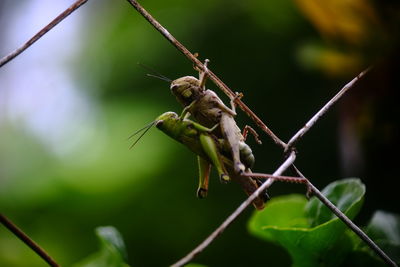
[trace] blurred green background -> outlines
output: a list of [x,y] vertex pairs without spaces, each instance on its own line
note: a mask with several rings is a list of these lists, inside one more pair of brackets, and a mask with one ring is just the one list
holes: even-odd
[[[180,112],[181,107],[170,93],[168,83],[145,76],[147,71],[138,66],[138,62],[152,67],[171,79],[187,75],[197,75],[190,62],[173,47],[157,32],[125,1],[98,0],[87,3],[17,58],[0,69],[0,211],[9,217],[64,266],[69,266],[97,249],[94,227],[113,224],[125,238],[131,266],[166,266],[183,256],[202,240],[246,198],[237,183],[222,185],[213,174],[208,199],[200,200],[195,197],[197,182],[197,168],[195,157],[185,148],[155,129],[151,129],[133,149],[129,150],[132,140],[126,140],[129,135],[166,111]],[[285,142],[327,101],[346,83],[367,66],[375,65],[367,77],[321,120],[299,144],[297,165],[320,189],[334,180],[346,177],[360,177],[367,188],[366,202],[356,222],[363,224],[377,208],[399,213],[397,187],[391,186],[398,178],[396,151],[399,147],[399,111],[396,94],[398,87],[399,3],[395,1],[339,0],[322,1],[310,0],[235,1],[183,0],[158,1],[148,0],[140,3],[191,51],[211,60],[209,67],[232,89],[244,93],[243,101]],[[246,223],[253,210],[249,209],[194,261],[210,266],[290,266],[289,256],[283,249],[250,236],[246,229]],[[0,4],[0,56],[5,55],[24,42],[74,1],[4,0]],[[4,228],[0,226],[0,266],[46,266],[39,258]],[[250,137],[249,142],[256,156],[255,171],[272,173],[282,160],[282,151],[258,129],[264,144],[258,147]],[[270,190],[270,196],[305,191],[302,186],[276,183]],[[255,125],[241,112],[238,117],[238,125]],[[216,90],[227,103],[227,98],[209,81],[208,87]]]

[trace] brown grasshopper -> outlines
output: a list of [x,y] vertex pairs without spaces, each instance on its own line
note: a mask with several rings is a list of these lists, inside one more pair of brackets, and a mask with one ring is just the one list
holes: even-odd
[[204,64],[204,71],[199,71],[199,79],[192,76],[185,76],[172,81],[170,88],[172,92],[180,103],[185,107],[180,117],[182,119],[187,118],[191,115],[202,125],[209,127],[213,127],[219,125],[214,133],[217,137],[222,138],[228,143],[231,154],[234,164],[234,171],[238,174],[242,173],[245,169],[244,165],[240,160],[240,145],[244,142],[249,130],[255,137],[257,142],[261,143],[258,139],[257,133],[249,126],[245,126],[244,130],[242,135],[240,128],[237,125],[234,118],[236,116],[235,105],[235,100],[241,98],[242,94],[238,94],[230,102],[232,108],[228,108],[217,95],[214,91],[205,88],[205,84],[207,77],[207,67],[208,59]]

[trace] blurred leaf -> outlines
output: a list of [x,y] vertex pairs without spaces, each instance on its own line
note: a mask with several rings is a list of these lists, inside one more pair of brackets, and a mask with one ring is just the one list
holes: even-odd
[[248,9],[250,12],[251,18],[264,27],[268,32],[275,33],[280,33],[285,32],[296,31],[296,27],[299,22],[301,17],[293,1],[285,0],[274,0],[272,1],[259,1],[258,4],[254,4],[248,5],[247,3],[243,2],[244,3],[243,7]]
[[109,246],[115,248],[116,248],[120,255],[122,255],[124,260],[127,260],[127,254],[124,242],[121,235],[120,234],[116,228],[109,226],[107,227],[100,227],[96,228],[96,235],[97,235],[104,246]]
[[[249,229],[251,233],[266,240],[276,242],[287,249],[292,258],[294,266],[316,266],[322,263],[327,266],[334,266],[340,263],[352,248],[351,240],[345,233],[345,225],[320,203],[318,199],[312,199],[308,204],[305,197],[298,195],[289,195],[272,199],[264,210],[253,215],[249,223]],[[357,179],[347,179],[332,183],[325,188],[322,192],[326,196],[343,212],[348,216],[352,218],[356,215],[361,205],[363,196],[365,192],[365,186]],[[313,226],[312,222],[319,224]]]
[[[384,27],[385,21],[390,21],[391,16],[396,17],[396,15],[390,15],[385,19],[379,9],[387,4],[381,3],[373,3],[368,0],[351,0],[353,1],[339,0],[318,1],[314,0],[296,0],[295,2],[299,9],[317,30],[322,38],[321,42],[325,48],[314,51],[313,57],[304,60],[304,51],[303,52],[302,63],[310,63],[332,77],[339,77],[348,78],[363,69],[369,63],[373,62],[378,57],[382,57],[382,51],[387,51],[391,49],[389,44],[395,39],[394,34],[390,33],[389,27]],[[300,50],[310,50],[311,47],[300,48]],[[319,56],[315,56],[316,52]]]
[[[0,167],[8,179],[0,179],[0,206],[10,203],[15,207],[17,203],[21,203],[25,208],[48,202],[53,203],[58,200],[63,199],[66,189],[72,190],[66,193],[71,197],[71,192],[76,192],[84,197],[90,194],[90,199],[95,195],[104,197],[104,193],[120,192],[133,184],[136,189],[155,178],[165,166],[169,164],[168,157],[173,151],[175,144],[166,142],[165,136],[154,129],[148,132],[143,140],[133,149],[128,149],[132,142],[126,139],[133,131],[147,124],[161,112],[163,108],[144,100],[140,99],[141,101],[133,105],[129,102],[121,100],[117,103],[110,101],[102,105],[97,114],[96,119],[80,126],[69,138],[75,140],[75,144],[65,149],[58,148],[63,153],[54,153],[46,146],[11,125],[0,132]],[[24,162],[24,168],[20,167],[20,162]],[[152,168],[147,167],[150,161]],[[16,143],[10,142],[11,138]]]
[[400,215],[394,214],[380,210],[379,210],[374,213],[372,218],[367,227],[366,233],[367,232],[371,238],[376,239],[385,240],[394,244],[400,245]]
[[96,234],[100,241],[101,246],[99,251],[89,256],[89,257],[74,265],[74,267],[129,267],[129,265],[125,263],[127,256],[125,245],[121,236],[117,229],[111,226],[107,226],[105,227],[100,227],[96,228]]
[[[377,210],[374,214],[366,229],[366,232],[370,238],[374,240],[380,248],[388,254],[388,256],[398,263],[400,263],[400,215],[394,214],[380,210]],[[376,257],[374,253],[368,249],[370,254]],[[365,244],[362,243],[363,247],[366,248]]]
[[341,0],[318,1],[312,0],[299,0],[295,1],[300,9],[324,37],[333,39],[337,39],[354,44],[358,44],[364,42],[371,33],[370,29],[371,25],[377,24],[377,19],[373,7],[365,0],[355,0],[351,1]]
[[[400,263],[400,233],[399,229],[400,223],[400,215],[389,213],[384,211],[378,210],[373,215],[365,230],[366,234],[395,262]],[[348,234],[352,240],[354,249],[350,255],[346,259],[347,266],[386,266],[386,264],[354,233],[348,230]]]
[[361,69],[363,64],[363,60],[362,56],[359,52],[353,51],[344,51],[331,46],[324,45],[323,43],[312,41],[314,42],[307,42],[300,46],[297,52],[297,58],[299,62],[305,67],[312,70],[318,69],[324,71],[328,75],[334,77],[342,77],[348,75],[357,71]]

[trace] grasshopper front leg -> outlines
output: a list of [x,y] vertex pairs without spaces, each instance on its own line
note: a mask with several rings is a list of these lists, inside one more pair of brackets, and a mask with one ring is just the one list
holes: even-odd
[[232,116],[236,116],[236,105],[235,101],[239,99],[240,100],[243,96],[243,94],[241,93],[236,92],[235,94],[236,94],[234,98],[231,98],[230,103],[231,107],[230,111],[235,115]]
[[207,64],[208,66],[209,60],[207,59],[205,59],[205,61],[203,65],[204,66],[204,70],[202,72],[200,69],[199,74],[199,85],[202,90],[205,90],[205,85],[208,75],[208,69]]
[[[203,92],[206,91],[205,84],[208,77],[208,63],[210,62],[209,59],[205,59],[205,61],[203,65],[204,66],[204,70],[199,70],[199,87]],[[234,100],[239,99],[244,95],[240,94],[237,94],[236,97],[231,100],[231,109],[230,109],[221,102],[217,101],[216,103],[219,108],[224,112],[226,112],[231,115],[234,116],[236,116]]]
[[195,99],[192,103],[184,108],[180,116],[178,117],[182,120],[185,119],[189,119],[187,118],[190,117],[190,109],[191,109],[193,105],[195,105],[197,101]]

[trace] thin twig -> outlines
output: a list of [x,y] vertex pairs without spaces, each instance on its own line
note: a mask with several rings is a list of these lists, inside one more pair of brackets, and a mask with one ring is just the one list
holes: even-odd
[[16,236],[28,246],[37,254],[51,266],[56,267],[61,266],[55,262],[47,252],[36,243],[21,230],[11,221],[4,215],[0,213],[0,222]]
[[[89,0],[78,0],[63,12],[26,42],[22,46],[0,59],[0,67],[5,65],[19,55],[39,39],[49,31],[55,26],[67,17],[73,12]],[[0,222],[16,236],[28,246],[45,261],[51,266],[56,267],[61,266],[56,263],[54,259],[42,248],[28,236],[3,214],[0,214]]]
[[30,39],[20,47],[15,50],[9,54],[0,59],[0,66],[1,67],[13,59],[24,51],[44,35],[60,22],[81,6],[89,0],[78,0],[68,8],[42,29]]
[[[135,0],[126,0],[157,30],[174,46],[181,52],[200,69],[204,71],[204,66],[202,62],[198,59],[184,46],[173,36],[169,33],[167,29],[165,28]],[[268,134],[275,143],[283,148],[286,148],[286,144],[275,135],[252,110],[239,99],[238,98],[235,102],[264,132]],[[208,72],[209,79],[213,81],[224,93],[232,99],[237,95],[220,79],[212,71],[208,69],[207,74]]]
[[290,151],[295,145],[308,131],[332,106],[350,89],[358,82],[360,78],[364,76],[371,68],[372,67],[370,67],[365,70],[361,72],[358,76],[353,79],[348,83],[331,99],[305,124],[303,128],[302,128],[291,138],[287,144],[285,151]]
[[[179,260],[179,261],[172,265],[172,267],[177,267],[182,266],[186,264],[191,260],[198,254],[201,252],[212,242],[233,222],[248,206],[268,188],[269,183],[265,182],[236,209],[217,229],[213,232],[201,243],[193,250],[183,258]],[[273,174],[273,176],[278,176],[282,174],[286,169],[290,167],[295,160],[296,156],[295,152],[292,152],[288,158],[284,162]],[[272,180],[271,178],[266,181]]]
[[277,175],[262,173],[243,173],[242,176],[257,178],[268,179],[270,178],[274,180],[291,183],[307,184],[309,181],[304,177],[287,176]]

